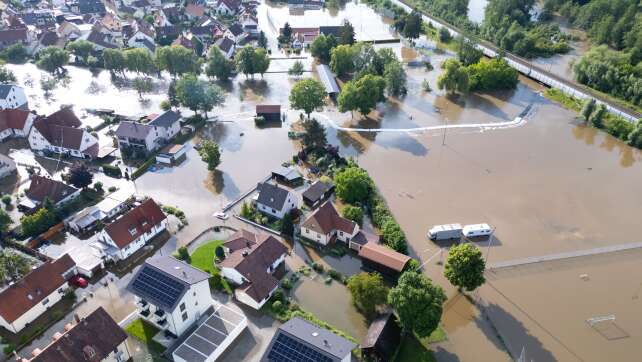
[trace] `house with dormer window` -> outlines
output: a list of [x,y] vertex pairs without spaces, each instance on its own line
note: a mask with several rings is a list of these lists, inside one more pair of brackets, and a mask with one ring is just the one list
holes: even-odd
[[108,251],[108,258],[117,261],[126,259],[140,249],[152,239],[167,228],[167,218],[159,206],[153,199],[147,199],[146,201],[132,209],[105,227],[98,236],[98,240],[110,247]]

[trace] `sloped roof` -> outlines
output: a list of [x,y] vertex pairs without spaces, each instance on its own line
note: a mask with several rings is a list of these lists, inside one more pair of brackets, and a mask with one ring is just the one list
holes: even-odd
[[116,131],[117,137],[125,137],[137,139],[145,139],[153,127],[149,125],[136,122],[128,121],[122,121],[119,125]]
[[72,258],[67,254],[54,261],[50,261],[46,262],[0,293],[0,314],[8,323],[12,323],[63,285],[66,281],[62,275],[63,273],[72,268],[75,264]]
[[189,3],[185,8],[184,12],[189,15],[195,17],[199,17],[203,16],[205,11],[205,7],[201,5],[193,4],[195,3]]
[[330,201],[327,201],[310,215],[305,221],[302,226],[306,228],[325,235],[335,230],[337,230],[352,234],[357,226],[355,222],[340,216]]
[[16,88],[22,89],[21,87],[13,84],[0,84],[0,98],[6,98],[11,90],[11,89]]
[[158,205],[152,199],[148,199],[140,205],[131,210],[121,217],[111,223],[104,228],[107,233],[120,249],[125,247],[145,233],[149,232],[153,227],[160,224],[166,217]]
[[334,185],[320,181],[316,181],[307,189],[303,192],[302,197],[312,202],[315,202],[323,197],[323,195],[332,189]]
[[33,175],[31,178],[31,182],[29,188],[25,191],[25,195],[30,199],[40,202],[44,202],[45,198],[49,198],[53,203],[57,203],[66,197],[67,197],[79,190],[62,182],[38,175]]
[[234,36],[238,36],[244,33],[242,25],[238,23],[233,23],[228,29]]
[[[29,361],[34,362],[57,362],[61,361],[74,362],[101,361],[114,351],[117,347],[127,339],[127,335],[124,331],[111,317],[102,307],[98,307],[95,311],[75,325],[68,331],[64,333],[61,337],[50,344],[35,357]],[[87,358],[88,351],[92,351],[95,355],[92,359]]]
[[26,41],[27,37],[27,31],[26,27],[21,29],[12,29],[0,30],[0,42],[9,43],[14,43],[20,41]]
[[256,105],[256,112],[257,114],[262,113],[279,113],[280,115],[281,110],[281,106],[277,104],[278,105],[274,105],[260,104],[261,105]]
[[277,210],[282,210],[287,198],[289,191],[278,186],[266,182],[258,184],[257,189],[259,193],[258,197],[257,202],[270,208]]
[[397,252],[383,245],[368,242],[360,249],[359,254],[360,257],[370,260],[394,270],[401,272],[407,263],[411,258],[408,256]]
[[172,110],[169,110],[154,118],[149,124],[155,126],[166,128],[169,128],[177,122],[179,122],[181,118],[180,114]]
[[0,112],[0,132],[1,132],[7,129],[17,129],[22,130],[24,127],[30,115],[30,112],[24,110],[16,109],[2,109]]
[[227,53],[231,50],[234,45],[233,41],[227,37],[224,37],[216,41],[216,45],[219,49],[225,53]]
[[82,138],[84,134],[84,130],[80,129],[81,122],[76,116],[71,108],[63,108],[58,111],[53,113],[46,117],[40,117],[34,122],[34,126],[50,144],[55,146],[79,150],[82,143]]

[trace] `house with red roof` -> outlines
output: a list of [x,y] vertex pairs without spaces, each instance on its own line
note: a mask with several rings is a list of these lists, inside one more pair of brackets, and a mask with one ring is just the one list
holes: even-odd
[[108,251],[110,258],[116,260],[124,260],[140,249],[148,242],[167,228],[167,218],[157,203],[152,199],[147,199],[141,204],[132,209],[105,227],[98,236],[98,240],[111,247],[111,252]]
[[45,117],[40,117],[35,120],[31,131],[28,138],[29,143],[32,150],[39,152],[49,151],[49,152],[66,154],[75,157],[92,159],[97,157],[99,148],[98,140],[86,130],[82,128],[82,124],[71,108],[63,108]]
[[17,137],[24,138],[28,136],[36,116],[36,115],[25,110],[17,109],[2,109],[0,112],[0,141],[3,141],[8,138]]
[[349,244],[351,240],[359,231],[359,225],[353,221],[340,216],[331,202],[327,201],[310,215],[304,222],[301,227],[301,236],[323,245],[327,245],[333,241],[338,240]]
[[69,287],[68,280],[77,274],[75,262],[67,253],[54,261],[48,261],[36,268],[19,280],[0,292],[0,325],[13,333],[18,333],[50,308],[60,301]]
[[61,205],[74,199],[80,195],[81,190],[66,184],[64,182],[34,174],[31,178],[30,186],[25,191],[25,197],[21,199],[18,208],[26,213],[34,212],[39,209],[46,199],[48,199],[55,205]]

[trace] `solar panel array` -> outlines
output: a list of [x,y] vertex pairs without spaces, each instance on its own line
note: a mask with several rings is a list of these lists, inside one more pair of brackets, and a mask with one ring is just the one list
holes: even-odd
[[334,360],[328,357],[309,346],[289,336],[280,332],[268,354],[267,359],[272,362],[331,362]]
[[219,348],[219,347],[245,318],[224,306],[220,306],[204,323],[197,328],[195,332],[186,339],[173,353],[187,361],[194,362],[203,362]]
[[177,281],[163,273],[156,270],[151,267],[144,265],[142,269],[133,282],[132,287],[135,293],[140,297],[149,301],[153,304],[164,308],[171,311],[182,295],[185,289],[185,285]]

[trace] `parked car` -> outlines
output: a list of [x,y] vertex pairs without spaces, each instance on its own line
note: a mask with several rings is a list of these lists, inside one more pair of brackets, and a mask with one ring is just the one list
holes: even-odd
[[88,281],[82,277],[78,275],[77,275],[70,279],[71,284],[75,286],[80,288],[84,288],[88,286]]
[[444,240],[457,239],[461,238],[462,234],[462,228],[461,224],[453,223],[455,224],[436,225],[429,229],[428,234],[428,238],[434,241]]
[[217,212],[213,214],[215,215],[214,216],[219,219],[223,220],[227,220],[229,217],[226,213],[222,212]]
[[484,223],[485,224],[477,224],[467,225],[463,227],[463,235],[468,238],[472,237],[487,236],[491,234],[492,233],[492,229],[489,225]]

